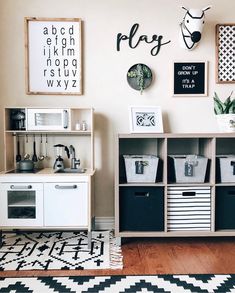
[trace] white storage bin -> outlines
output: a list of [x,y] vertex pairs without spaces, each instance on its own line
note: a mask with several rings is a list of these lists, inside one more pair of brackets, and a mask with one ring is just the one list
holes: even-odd
[[157,156],[151,155],[125,155],[122,157],[124,157],[126,172],[127,182],[130,183],[135,182],[150,183],[154,183],[156,180],[157,171],[159,159]]
[[221,181],[223,184],[223,182],[227,183],[232,182],[232,183],[235,182],[235,155],[223,155],[217,157],[219,160],[220,172]]
[[[207,168],[208,158],[201,156],[187,155],[171,155],[170,158],[172,158],[173,162],[174,169],[173,170],[175,173],[175,179],[176,183],[201,183],[205,182],[206,170]],[[195,157],[193,160],[191,158]]]
[[167,192],[167,227],[168,231],[190,231],[194,230],[203,231],[210,231],[211,227],[211,194],[210,187],[186,187],[182,186],[180,187],[168,187]]

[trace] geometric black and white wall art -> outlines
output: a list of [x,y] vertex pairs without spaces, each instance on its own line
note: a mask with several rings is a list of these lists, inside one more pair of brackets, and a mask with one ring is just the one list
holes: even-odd
[[216,27],[216,63],[217,68],[216,73],[216,77],[217,83],[235,83],[235,23],[233,24],[217,24]]

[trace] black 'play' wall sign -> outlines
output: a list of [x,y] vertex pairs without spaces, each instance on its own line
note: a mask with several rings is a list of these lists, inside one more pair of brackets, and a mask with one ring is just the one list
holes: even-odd
[[127,35],[120,33],[117,34],[117,43],[116,45],[117,51],[121,51],[120,50],[121,41],[126,41],[128,40],[129,47],[132,49],[134,49],[142,42],[144,42],[148,44],[152,44],[152,43],[156,44],[151,50],[150,52],[152,56],[156,56],[159,52],[161,48],[161,46],[165,45],[171,42],[172,41],[163,42],[163,36],[161,35],[152,35],[152,37],[148,37],[147,35],[140,35],[139,37],[135,36],[139,27],[139,24],[137,23],[133,25],[130,30],[129,35]]

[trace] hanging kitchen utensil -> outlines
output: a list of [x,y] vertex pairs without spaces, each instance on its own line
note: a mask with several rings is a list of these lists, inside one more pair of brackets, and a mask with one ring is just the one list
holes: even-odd
[[33,148],[33,153],[32,160],[33,162],[37,162],[38,161],[36,153],[36,143],[35,136],[34,134]]
[[48,149],[47,151],[48,145],[48,138],[46,133],[45,138],[45,159],[48,159],[49,158],[47,153]]
[[[28,149],[28,134],[26,134],[25,139],[25,150]],[[26,160],[30,158],[30,154],[29,153],[25,153],[24,155],[24,159],[26,159]]]
[[42,135],[41,133],[40,146],[40,155],[38,156],[38,160],[41,161],[45,159],[45,157],[42,153],[43,143],[42,139]]
[[20,142],[19,135],[17,135],[17,147],[16,162],[17,162],[21,161],[20,148]]

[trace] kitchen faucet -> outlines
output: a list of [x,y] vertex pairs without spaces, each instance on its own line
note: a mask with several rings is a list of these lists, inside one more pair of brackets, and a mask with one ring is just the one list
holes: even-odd
[[77,166],[80,166],[80,159],[77,160],[75,156],[75,149],[73,145],[70,145],[69,148],[69,152],[71,155],[71,169],[77,169]]

